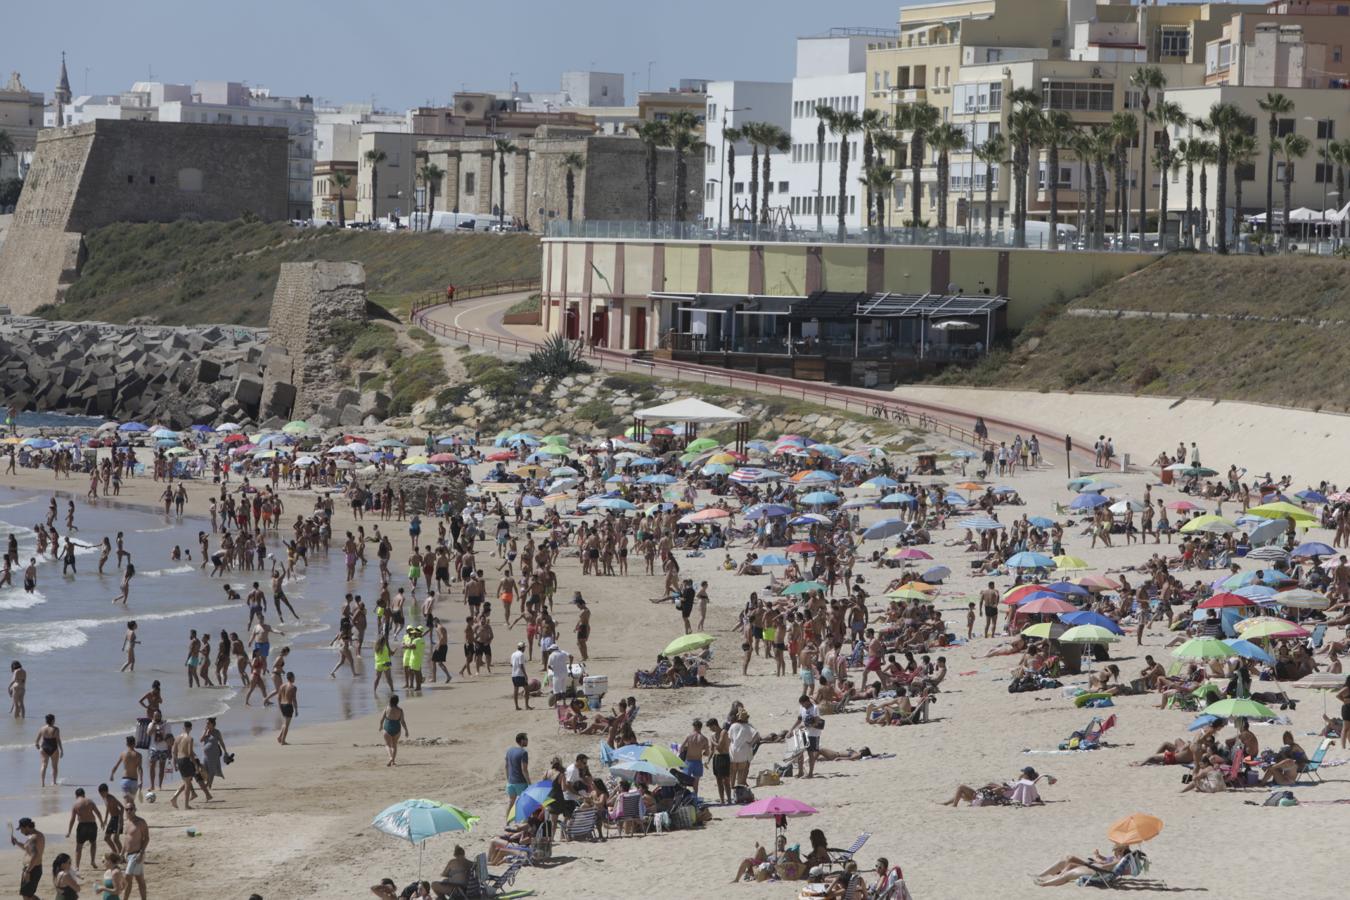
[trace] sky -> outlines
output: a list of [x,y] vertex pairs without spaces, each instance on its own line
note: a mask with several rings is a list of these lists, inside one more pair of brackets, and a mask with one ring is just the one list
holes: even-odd
[[794,64],[793,38],[841,26],[896,27],[899,0],[847,0],[838,7],[820,0],[509,0],[234,0],[207,4],[197,0],[64,0],[55,19],[50,4],[5,2],[0,50],[0,82],[16,69],[29,89],[50,94],[58,80],[61,52],[65,51],[73,93],[120,93],[140,79],[191,84],[195,80],[243,81],[287,96],[308,94],[325,103],[371,103],[396,112],[415,105],[447,103],[457,90],[504,90],[515,80],[522,90],[557,90],[562,70],[591,70],[624,73],[630,102],[638,89],[664,89],[684,78],[790,81]]

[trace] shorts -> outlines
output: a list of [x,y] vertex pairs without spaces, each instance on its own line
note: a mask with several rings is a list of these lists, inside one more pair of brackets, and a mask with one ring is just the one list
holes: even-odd
[[685,768],[690,776],[697,778],[701,778],[704,773],[704,766],[702,760],[687,760],[685,764]]
[[998,610],[996,606],[984,606],[984,616],[988,619],[996,619],[998,614]]
[[508,782],[506,789],[507,797],[513,800],[525,791],[530,786],[525,783]]
[[752,631],[752,637],[756,640],[761,640],[763,637],[763,628],[760,626],[752,626],[751,633]]
[[820,748],[820,737],[807,735],[806,739],[807,745],[806,749],[810,752],[819,752]]
[[814,671],[809,668],[804,668],[799,671],[800,678],[804,686],[809,687],[813,686],[815,682],[815,678]]
[[21,873],[19,893],[22,896],[36,896],[38,884],[41,880],[43,872],[42,866],[38,865],[31,868]]
[[292,718],[294,714],[294,708],[292,704],[288,703],[280,703],[278,706],[280,712],[283,718],[288,719]]
[[464,645],[464,653],[466,660],[473,658],[475,651],[476,644],[473,642],[466,642]]
[[408,573],[408,579],[415,582],[421,579],[421,571],[420,567],[414,566],[409,568]]
[[513,675],[511,680],[514,688],[528,688],[528,678],[525,676],[519,676]]
[[104,834],[108,836],[112,836],[120,833],[121,829],[121,815],[108,816],[105,820],[105,827]]
[[714,776],[720,778],[730,777],[731,761],[729,754],[723,753],[719,753],[712,756],[712,765]]
[[151,761],[158,762],[167,762],[170,758],[170,750],[166,749],[151,749]]
[[483,595],[477,595],[475,596],[469,596],[467,599],[468,604],[472,610],[477,610],[483,602]]
[[134,796],[140,785],[138,780],[130,778],[123,778],[120,782],[120,787],[124,795],[130,796]]
[[254,645],[255,650],[259,651],[264,659],[266,659],[270,652],[270,643],[262,642]]
[[881,659],[878,657],[869,657],[866,661],[864,672],[875,672],[879,673],[881,669]]
[[447,660],[448,647],[445,645],[439,645],[433,650],[432,659],[432,663],[443,663]]
[[140,877],[144,877],[144,866],[143,855],[140,851],[126,854],[124,872],[127,876]]
[[196,775],[196,766],[191,758],[180,758],[175,761],[175,766],[181,777],[185,782],[190,780]]
[[85,842],[96,843],[98,836],[98,824],[95,822],[79,822],[76,827],[76,832],[75,837],[77,845]]

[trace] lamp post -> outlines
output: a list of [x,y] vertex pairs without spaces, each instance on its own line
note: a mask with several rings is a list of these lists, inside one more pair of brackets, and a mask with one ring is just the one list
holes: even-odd
[[751,107],[741,107],[727,108],[723,110],[721,121],[722,128],[719,164],[720,177],[717,179],[719,187],[718,233],[720,238],[723,228],[723,206],[729,206],[730,202],[727,197],[726,190],[726,141],[725,132],[727,128],[729,114],[740,111],[750,111]]

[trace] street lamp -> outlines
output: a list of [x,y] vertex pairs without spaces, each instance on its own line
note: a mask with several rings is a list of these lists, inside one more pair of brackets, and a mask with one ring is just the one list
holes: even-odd
[[741,111],[750,111],[752,107],[747,106],[743,107],[729,108],[723,110],[721,121],[722,129],[719,165],[720,176],[718,180],[719,188],[718,232],[720,237],[723,226],[723,205],[729,205],[727,198],[725,186],[726,182],[726,141],[725,132],[728,124],[727,120],[728,114]]
[[[1329,183],[1330,167],[1329,145],[1332,128],[1332,118],[1317,118],[1309,116],[1303,116],[1304,120],[1316,122],[1320,127],[1325,123],[1323,139],[1324,143],[1322,154],[1322,162],[1323,170],[1321,179],[1324,186],[1324,196],[1322,206],[1322,231],[1325,236],[1327,222],[1326,217],[1326,208],[1329,196],[1328,187]],[[1319,252],[1321,242],[1319,238]]]

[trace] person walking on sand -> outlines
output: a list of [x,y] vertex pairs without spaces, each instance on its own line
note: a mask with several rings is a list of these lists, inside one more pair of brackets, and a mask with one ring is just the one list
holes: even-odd
[[88,845],[91,866],[95,862],[99,830],[102,825],[102,815],[97,805],[87,797],[84,788],[77,788],[68,823],[66,838],[70,839],[73,830],[75,834],[75,844],[76,848],[75,861],[76,869],[80,866],[83,848]]
[[16,839],[13,827],[10,831],[11,844],[20,849],[24,856],[21,871],[19,894],[23,900],[37,900],[38,885],[41,880],[46,839],[44,834],[37,830],[32,818],[24,817],[18,820],[18,831],[24,840]]
[[63,753],[60,730],[55,724],[56,716],[48,713],[45,717],[45,723],[39,730],[35,739],[35,747],[39,749],[41,761],[40,774],[40,786],[45,787],[47,770],[50,763],[52,774],[52,785],[56,786],[59,775],[59,761]]
[[517,711],[521,710],[520,703],[520,697],[523,692],[526,710],[532,709],[529,703],[529,681],[526,667],[525,642],[518,642],[517,647],[510,658],[511,676],[513,691],[513,702]]
[[119,755],[110,772],[109,779],[111,780],[117,776],[119,767],[122,771],[122,777],[119,782],[119,786],[124,797],[129,801],[135,799],[140,790],[142,781],[143,759],[136,747],[136,740],[134,736],[128,735],[125,739],[126,749]]
[[578,591],[573,603],[579,608],[578,618],[574,627],[574,631],[580,655],[583,662],[588,661],[587,643],[591,632],[591,625],[590,620],[591,612]]
[[380,727],[389,757],[386,767],[396,767],[396,762],[400,737],[410,737],[406,719],[406,713],[400,705],[399,696],[392,693],[388,699],[388,704],[382,716]]
[[121,855],[121,839],[124,804],[113,795],[106,783],[101,783],[98,787],[98,793],[104,804],[104,812],[103,817],[104,827],[103,831],[105,844],[115,853]]
[[697,795],[699,783],[704,771],[704,760],[711,755],[711,744],[707,736],[702,733],[703,723],[699,718],[692,721],[692,731],[681,744],[678,751],[679,756],[685,760],[685,767],[689,774],[694,780],[692,788],[693,793]]
[[505,753],[505,771],[507,784],[506,791],[509,811],[516,798],[530,785],[529,769],[528,736],[524,731],[515,735],[515,745]]
[[146,900],[147,892],[144,870],[145,856],[150,838],[148,825],[144,819],[139,816],[135,802],[128,802],[126,806],[127,824],[124,832],[125,862],[124,872],[127,879],[135,882],[141,900]]
[[180,776],[181,784],[170,799],[170,804],[176,809],[178,808],[177,799],[182,795],[185,809],[191,810],[190,800],[197,795],[192,786],[192,781],[196,773],[194,759],[195,751],[194,740],[191,733],[192,721],[184,721],[182,732],[173,740],[173,756],[175,767]]
[[277,738],[278,744],[287,745],[287,738],[292,720],[299,713],[298,696],[298,688],[296,684],[294,672],[288,671],[285,676],[286,680],[277,690],[276,697],[279,710],[283,719],[283,723]]

